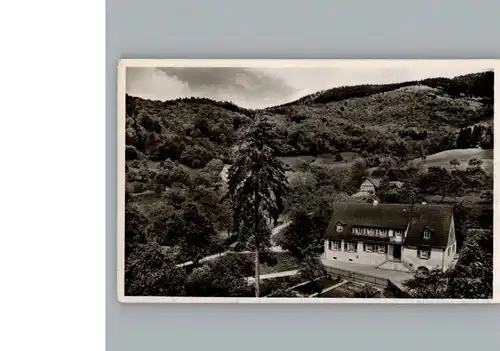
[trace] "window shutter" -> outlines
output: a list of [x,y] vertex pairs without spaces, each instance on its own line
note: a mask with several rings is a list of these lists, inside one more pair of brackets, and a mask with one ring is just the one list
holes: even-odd
[[344,251],[347,251],[347,246],[348,248],[347,242],[344,242]]
[[363,243],[363,251],[366,252],[366,245],[367,244]]
[[419,249],[417,249],[417,257],[421,258],[419,257],[421,257],[421,253]]

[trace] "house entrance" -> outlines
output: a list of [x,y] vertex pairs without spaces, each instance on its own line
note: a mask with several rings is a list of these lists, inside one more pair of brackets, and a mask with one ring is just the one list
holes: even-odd
[[397,260],[400,260],[401,258],[401,245],[394,245],[393,248],[393,258]]

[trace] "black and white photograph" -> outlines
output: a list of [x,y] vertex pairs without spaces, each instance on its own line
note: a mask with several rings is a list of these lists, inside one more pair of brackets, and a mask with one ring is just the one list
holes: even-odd
[[494,302],[494,278],[494,89],[495,61],[477,60],[143,60],[120,60],[118,70],[118,299],[122,302],[397,302]]

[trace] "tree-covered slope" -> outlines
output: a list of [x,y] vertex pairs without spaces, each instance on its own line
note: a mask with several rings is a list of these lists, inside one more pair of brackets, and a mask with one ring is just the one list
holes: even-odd
[[492,145],[492,140],[482,141],[487,137],[492,137],[493,105],[493,71],[457,77],[453,79],[437,78],[395,84],[340,87],[317,93],[287,104],[262,110],[248,110],[227,102],[218,102],[207,99],[181,99],[163,102],[146,100],[127,95],[127,121],[126,126],[127,160],[142,157],[159,162],[168,158],[194,168],[202,168],[214,157],[231,163],[231,149],[240,133],[252,120],[256,113],[263,114],[280,126],[281,137],[287,146],[282,155],[315,155],[323,153],[356,152],[366,157],[382,155],[405,156],[410,158],[418,156],[421,148],[414,145],[408,150],[409,140],[423,144],[428,154],[462,146],[456,144],[460,129],[486,121],[487,127],[478,140],[477,146]]

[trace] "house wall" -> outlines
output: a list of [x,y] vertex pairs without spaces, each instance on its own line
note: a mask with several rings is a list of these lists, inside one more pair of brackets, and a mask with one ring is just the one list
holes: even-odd
[[444,270],[447,270],[452,264],[454,256],[456,252],[456,242],[455,229],[453,217],[452,216],[452,221],[450,227],[449,238],[447,248],[445,252],[444,253],[443,266]]
[[400,188],[404,185],[404,183],[399,181],[393,181],[389,182],[389,184],[397,187]]
[[366,180],[361,184],[360,188],[360,192],[375,192],[375,187],[370,181]]
[[402,250],[402,260],[413,265],[413,267],[415,270],[422,266],[430,270],[436,268],[443,269],[443,249],[432,249],[431,254],[429,259],[423,259],[419,258],[417,253],[417,249],[404,247]]
[[[451,267],[456,250],[456,243],[451,245],[445,250],[443,257],[443,270],[445,271],[449,269]],[[455,249],[455,252],[452,250]]]
[[341,241],[341,250],[339,251],[329,250],[329,241],[327,238],[324,243],[324,259],[327,260],[356,263],[375,266],[383,263],[388,258],[388,254],[368,252],[363,251],[363,242],[358,240],[357,245],[357,252],[346,252],[344,248],[344,240]]

